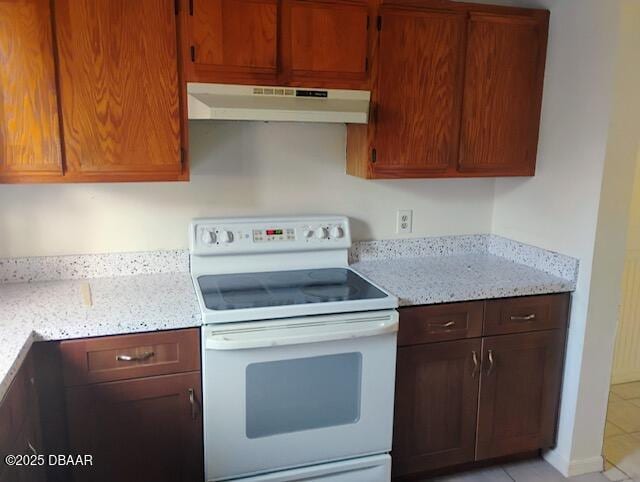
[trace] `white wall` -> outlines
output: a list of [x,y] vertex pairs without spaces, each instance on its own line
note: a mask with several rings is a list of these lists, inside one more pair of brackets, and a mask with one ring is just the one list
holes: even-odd
[[[638,77],[629,80],[631,56],[640,46],[628,31],[620,38],[621,56],[617,61],[621,2],[594,0],[546,0],[538,2],[552,11],[540,142],[536,177],[529,180],[497,180],[492,231],[496,233],[579,257],[581,263],[578,284],[573,300],[564,382],[558,447],[546,456],[567,475],[591,471],[601,467],[601,448],[622,264],[622,257],[634,161],[633,126],[637,126],[640,108],[633,112],[640,98],[637,93]],[[633,6],[629,0],[625,14],[629,15]],[[614,75],[616,64],[620,70]]]
[[160,183],[0,186],[0,257],[187,248],[186,230],[189,220],[196,216],[227,216],[265,214],[338,213],[352,216],[354,239],[395,238],[395,213],[397,209],[414,209],[414,236],[489,232],[491,227],[494,179],[369,181],[345,175],[345,125],[218,122],[191,122],[192,174],[190,183]]
[[636,167],[629,215],[622,288],[621,302],[614,354],[614,361],[612,373],[612,384],[619,383],[625,383],[640,380],[640,303],[637,303],[640,299],[640,144],[636,160]]

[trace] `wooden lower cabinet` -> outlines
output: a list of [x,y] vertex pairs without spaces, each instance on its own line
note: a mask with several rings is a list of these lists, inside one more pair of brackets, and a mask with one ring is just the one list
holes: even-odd
[[532,333],[490,337],[483,339],[483,368],[478,415],[478,433],[476,449],[476,460],[487,459],[551,446],[554,442],[564,350],[564,331],[552,330]]
[[473,460],[476,440],[476,418],[480,372],[479,368],[481,347],[481,339],[471,339],[398,348],[397,359],[396,403],[394,426],[393,452],[393,473],[398,474],[416,472],[453,465]]
[[5,396],[0,402],[0,482],[42,482],[46,480],[44,466],[9,466],[4,463],[5,455],[37,455],[42,453],[41,448],[40,419],[37,407],[37,396],[35,387],[34,370],[32,356],[29,354],[13,380]]
[[84,481],[189,482],[203,479],[202,458],[201,384],[200,372],[192,372],[66,388],[66,393],[70,447],[72,453],[93,455],[94,466],[85,468],[78,467],[73,470],[73,481]]
[[[570,294],[536,296],[405,308],[401,309],[396,381],[394,435],[392,452],[394,477],[411,476],[445,468],[552,447],[555,442]],[[478,330],[459,330],[449,322],[449,332],[440,335],[457,336],[461,339],[441,342],[424,336],[421,328],[437,315],[447,319],[460,312],[483,313],[483,337]],[[511,313],[501,335],[485,336],[495,330],[495,313]],[[521,332],[520,318],[527,322],[528,332]],[[548,321],[547,312],[553,314],[553,324]]]

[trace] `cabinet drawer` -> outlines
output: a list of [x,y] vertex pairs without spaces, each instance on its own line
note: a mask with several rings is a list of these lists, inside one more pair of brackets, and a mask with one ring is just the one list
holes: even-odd
[[182,330],[76,340],[61,342],[60,346],[65,386],[79,385],[199,370],[200,362],[199,330],[195,329]]
[[509,298],[486,301],[485,318],[483,330],[483,335],[494,335],[525,332],[561,328],[565,326],[568,318],[569,294],[564,293],[560,294]]
[[398,337],[398,345],[401,346],[466,338],[479,337],[482,331],[483,309],[483,301],[478,301],[403,308],[400,312],[400,327]]

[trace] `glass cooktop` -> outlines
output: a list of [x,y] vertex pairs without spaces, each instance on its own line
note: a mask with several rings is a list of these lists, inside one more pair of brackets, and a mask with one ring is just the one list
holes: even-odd
[[329,302],[363,300],[384,298],[388,295],[349,269],[341,268],[313,269],[270,272],[212,275],[204,275],[197,278],[207,308],[211,310],[227,310]]

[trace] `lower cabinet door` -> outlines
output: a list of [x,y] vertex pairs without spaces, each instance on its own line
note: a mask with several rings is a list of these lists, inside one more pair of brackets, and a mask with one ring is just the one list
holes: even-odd
[[393,474],[397,476],[449,466],[474,460],[476,432],[476,420],[480,371],[481,339],[462,340],[405,347],[398,348],[397,363],[395,416],[392,456],[393,460]]
[[553,330],[522,334],[488,337],[483,340],[483,356],[478,421],[478,435],[475,459],[480,460],[550,447],[554,444],[563,360],[564,330]]
[[200,481],[204,479],[202,461],[202,419],[200,410],[201,392],[200,372],[161,376],[68,388],[66,392],[71,453],[93,456],[93,466],[76,467],[72,470],[74,481],[108,481],[165,482]]

